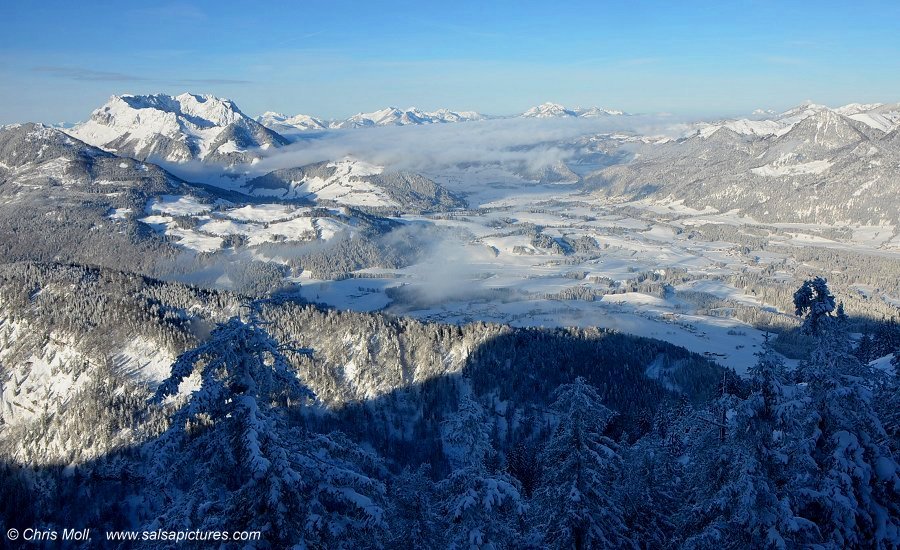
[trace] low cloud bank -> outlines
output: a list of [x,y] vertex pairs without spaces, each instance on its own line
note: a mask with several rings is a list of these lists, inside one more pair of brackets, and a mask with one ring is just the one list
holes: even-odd
[[316,162],[338,159],[349,156],[394,169],[420,171],[465,163],[510,162],[524,163],[534,169],[564,161],[576,152],[572,146],[574,139],[597,134],[628,133],[643,135],[676,135],[684,130],[686,122],[668,116],[611,116],[590,119],[503,119],[430,125],[336,130],[302,135],[296,143],[269,152],[268,156],[253,166],[253,171],[263,173],[277,169],[297,167]]

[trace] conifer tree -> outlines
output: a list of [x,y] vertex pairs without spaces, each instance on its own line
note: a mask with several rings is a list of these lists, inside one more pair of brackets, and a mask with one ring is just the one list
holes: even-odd
[[450,452],[448,457],[455,468],[438,486],[442,501],[442,510],[449,522],[446,526],[447,544],[449,548],[479,548],[489,549],[515,546],[520,536],[521,519],[525,512],[525,505],[521,497],[517,481],[506,473],[490,471],[485,463],[495,452],[490,443],[487,419],[480,404],[470,396],[463,396],[457,413],[444,423],[445,449]]
[[556,548],[622,548],[635,547],[623,518],[623,509],[614,496],[614,483],[622,463],[617,443],[602,433],[614,414],[602,404],[597,391],[579,376],[573,383],[560,386],[553,394],[555,401],[550,408],[559,416],[559,423],[542,454],[545,475],[535,497],[539,509],[537,513],[548,544]]
[[266,541],[274,546],[331,544],[365,534],[376,539],[384,524],[382,506],[384,486],[364,473],[365,465],[373,466],[375,459],[339,434],[313,434],[291,423],[286,412],[315,398],[291,369],[285,350],[269,335],[259,317],[260,303],[251,303],[246,319],[234,317],[215,329],[206,343],[181,355],[172,367],[172,375],[161,385],[155,396],[157,402],[176,394],[181,383],[197,370],[201,385],[174,416],[171,428],[151,446],[155,460],[153,473],[159,480],[165,513],[151,525],[182,529],[231,530],[261,530]]
[[815,338],[816,345],[808,360],[801,367],[802,382],[807,384],[811,402],[809,413],[809,452],[816,465],[814,474],[799,483],[795,490],[807,507],[808,517],[817,523],[824,542],[840,546],[875,547],[896,543],[900,534],[900,468],[887,445],[888,437],[873,405],[873,386],[878,376],[852,353],[844,319],[836,312],[835,302],[824,279],[816,278],[805,282],[795,295],[796,313],[804,316],[803,329]]

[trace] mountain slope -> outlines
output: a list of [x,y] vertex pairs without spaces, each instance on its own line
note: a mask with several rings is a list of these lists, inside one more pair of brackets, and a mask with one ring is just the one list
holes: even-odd
[[210,199],[208,192],[188,184],[155,165],[119,157],[86,144],[56,129],[34,124],[23,124],[0,129],[0,261],[73,261],[96,265],[126,267],[135,271],[152,272],[154,266],[171,260],[176,250],[137,220],[154,197],[177,194]]
[[900,193],[896,171],[900,165],[900,149],[892,143],[892,135],[870,134],[861,123],[829,109],[806,107],[803,116],[783,132],[765,136],[739,133],[727,126],[721,126],[705,136],[698,134],[672,143],[641,146],[634,161],[597,171],[586,179],[601,193],[636,198],[684,200],[686,205],[700,209],[711,207],[723,212],[734,210],[762,221],[834,223],[849,222],[878,224],[899,222],[895,199]]
[[282,199],[305,199],[320,203],[376,209],[399,209],[405,212],[438,211],[464,207],[465,202],[431,180],[420,175],[407,172],[385,172],[381,167],[350,159],[334,162],[323,162],[296,168],[277,170],[249,181],[246,188],[252,195],[276,197]]
[[[596,330],[552,330],[516,328],[494,324],[444,325],[374,313],[323,310],[315,306],[275,300],[261,310],[268,332],[281,343],[313,349],[313,356],[296,356],[291,367],[335,419],[343,417],[350,433],[364,434],[370,425],[353,420],[365,407],[384,442],[400,444],[416,425],[439,430],[440,420],[453,404],[457,378],[466,373],[476,393],[488,396],[496,391],[523,415],[545,399],[553,385],[576,374],[607,383],[610,403],[624,415],[636,415],[640,409],[652,409],[674,395],[644,373],[649,365],[667,358],[682,381],[721,380],[721,369],[704,358],[663,342]],[[148,435],[139,424],[95,426],[109,442],[101,448],[85,447],[84,440],[67,438],[67,424],[84,425],[82,407],[104,406],[91,395],[78,394],[102,376],[119,383],[119,396],[145,412],[147,396],[168,373],[171,359],[205,339],[212,325],[240,313],[244,297],[226,292],[201,290],[191,286],[163,282],[123,272],[72,265],[19,263],[0,265],[0,427],[0,457],[32,465],[78,462]],[[707,384],[691,387],[691,397],[703,398]],[[193,376],[180,391],[183,398],[197,381]],[[16,437],[29,429],[35,431],[26,443]],[[509,386],[507,381],[521,375],[526,384]],[[40,412],[52,416],[48,426]]]
[[871,137],[883,134],[900,125],[900,104],[865,104],[853,103],[833,109],[809,101],[781,113],[757,110],[754,114],[760,118],[747,119],[747,118],[723,120],[714,122],[702,122],[695,125],[690,134],[704,138],[721,128],[727,128],[739,134],[758,137],[779,136],[791,131],[793,127],[810,118],[837,115],[849,120],[856,130]]

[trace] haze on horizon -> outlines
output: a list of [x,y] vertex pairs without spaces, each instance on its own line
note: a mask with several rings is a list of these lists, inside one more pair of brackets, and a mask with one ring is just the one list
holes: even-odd
[[749,2],[672,4],[664,2],[569,2],[552,8],[538,3],[459,3],[450,9],[435,3],[389,1],[376,4],[314,1],[288,6],[243,6],[209,1],[167,2],[124,9],[111,2],[91,1],[75,4],[53,0],[39,4],[10,3],[0,23],[0,122],[84,120],[113,93],[208,93],[231,98],[250,116],[266,110],[339,118],[388,106],[472,110],[495,115],[512,114],[549,100],[572,106],[598,106],[643,113],[670,112],[688,116],[746,114],[757,108],[784,109],[808,99],[833,106],[854,102],[897,101],[900,87],[900,5],[890,2],[860,2],[851,11],[838,2]]

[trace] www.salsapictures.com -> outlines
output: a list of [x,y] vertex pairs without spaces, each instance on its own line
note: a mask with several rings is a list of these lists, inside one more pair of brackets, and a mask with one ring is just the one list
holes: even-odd
[[176,531],[163,530],[137,531],[99,531],[88,528],[78,529],[64,529],[60,530],[28,528],[23,529],[9,528],[6,533],[6,540],[20,542],[32,542],[36,543],[58,541],[87,542],[98,538],[105,541],[112,542],[144,541],[149,542],[218,542],[235,541],[240,542],[260,540],[260,531],[204,531],[198,530]]

